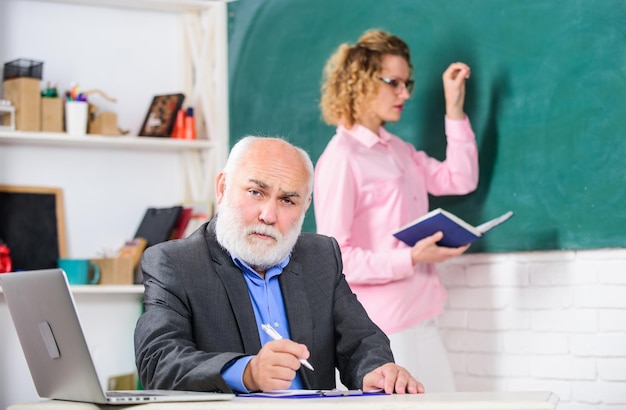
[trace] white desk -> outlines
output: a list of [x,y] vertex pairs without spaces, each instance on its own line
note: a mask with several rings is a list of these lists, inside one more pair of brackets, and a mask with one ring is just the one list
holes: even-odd
[[533,392],[481,392],[442,394],[372,396],[366,397],[316,398],[299,399],[287,398],[278,399],[268,398],[244,398],[238,397],[230,401],[216,402],[176,403],[157,403],[122,406],[109,406],[51,400],[36,402],[17,404],[10,406],[7,410],[120,410],[124,409],[133,410],[170,410],[174,408],[180,410],[292,410],[297,406],[298,410],[340,409],[345,410],[397,410],[401,409],[424,410],[513,410],[555,410],[559,399],[556,394],[546,391],[537,391]]

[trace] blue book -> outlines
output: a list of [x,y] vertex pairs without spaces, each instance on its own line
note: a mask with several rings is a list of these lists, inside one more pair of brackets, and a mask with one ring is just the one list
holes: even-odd
[[394,232],[393,236],[412,247],[415,243],[424,238],[430,236],[439,231],[444,233],[442,240],[437,243],[439,246],[452,247],[457,247],[465,245],[480,239],[484,233],[501,224],[513,216],[513,212],[509,211],[498,217],[475,227],[464,221],[455,215],[440,208],[438,208],[423,216]]

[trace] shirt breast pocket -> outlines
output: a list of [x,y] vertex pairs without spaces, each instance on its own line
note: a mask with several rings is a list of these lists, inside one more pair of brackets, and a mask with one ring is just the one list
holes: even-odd
[[390,179],[374,181],[365,185],[362,190],[361,200],[361,204],[365,209],[383,207],[386,209],[390,210],[394,203],[400,203],[401,190],[403,185],[401,177],[390,178]]

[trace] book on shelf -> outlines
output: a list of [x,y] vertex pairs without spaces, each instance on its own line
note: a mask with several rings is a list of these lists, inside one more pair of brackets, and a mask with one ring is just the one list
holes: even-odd
[[176,221],[174,226],[171,231],[169,239],[179,239],[183,238],[190,220],[193,212],[193,208],[189,207],[182,207],[182,208]]
[[213,215],[213,205],[209,202],[200,202],[187,205],[192,208],[192,211],[190,219],[186,227],[183,237],[187,237],[200,227],[203,223],[207,222]]
[[393,233],[393,236],[410,246],[414,246],[419,240],[432,235],[439,231],[443,231],[444,237],[437,243],[439,246],[452,247],[459,247],[473,242],[483,237],[485,233],[506,221],[513,216],[513,212],[509,211],[498,217],[484,223],[478,226],[473,226],[455,215],[440,208],[437,208],[399,229]]
[[151,207],[147,209],[139,226],[133,238],[144,238],[147,242],[147,247],[169,240],[176,223],[183,208],[182,206],[172,206],[174,207],[158,208]]

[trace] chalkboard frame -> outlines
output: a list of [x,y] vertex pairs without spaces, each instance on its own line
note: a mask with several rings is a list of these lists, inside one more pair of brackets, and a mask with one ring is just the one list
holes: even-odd
[[[33,246],[42,246],[55,247],[59,258],[63,258],[67,256],[66,234],[65,226],[64,211],[63,192],[61,188],[55,187],[31,186],[9,185],[0,185],[0,194],[18,195],[31,194],[43,195],[48,197],[52,196],[54,204],[54,215],[55,221],[50,220],[46,221],[39,221],[43,224],[56,225],[56,243],[37,243],[40,238],[32,239]],[[11,255],[13,260],[20,260],[24,251],[19,249],[11,249]],[[23,209],[10,209],[11,214],[31,211],[24,207]],[[54,260],[54,266],[33,266],[30,268],[45,268],[57,266]],[[21,268],[14,263],[13,268],[18,271]],[[45,217],[50,218],[52,213],[48,213]],[[33,215],[32,217],[37,218],[42,217]]]

